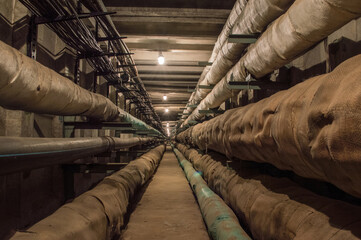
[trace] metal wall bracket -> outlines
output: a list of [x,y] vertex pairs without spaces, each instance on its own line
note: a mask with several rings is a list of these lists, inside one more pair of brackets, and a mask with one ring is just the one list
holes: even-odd
[[203,67],[208,66],[212,66],[213,63],[211,62],[207,62],[201,61],[197,63],[199,64],[198,65]]
[[231,34],[230,36],[229,34],[228,42],[231,43],[235,43],[250,44],[256,42],[259,36],[259,34]]
[[87,18],[95,17],[99,16],[103,16],[117,13],[115,12],[93,12],[89,13],[86,13],[74,15],[60,16],[58,16],[54,18],[50,18],[38,16],[35,19],[35,24],[46,24],[60,22],[73,20]]
[[222,114],[226,111],[222,110],[216,110],[211,109],[207,110],[199,110],[198,112],[201,114]]
[[116,53],[110,52],[112,53],[107,52],[109,53],[87,53],[78,55],[79,60],[80,59],[93,58],[103,57],[106,56],[110,57],[121,56],[133,55],[135,53]]
[[270,89],[281,90],[290,88],[289,87],[289,83],[273,82],[267,81],[269,82],[257,81],[251,81],[249,82],[229,82],[228,84],[230,89],[239,90],[246,90],[251,89],[255,90]]

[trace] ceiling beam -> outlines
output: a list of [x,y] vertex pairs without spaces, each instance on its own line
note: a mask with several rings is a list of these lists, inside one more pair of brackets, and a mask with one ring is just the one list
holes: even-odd
[[141,74],[153,75],[151,74],[158,75],[201,75],[202,73],[202,71],[155,71],[145,70],[141,70],[138,72],[141,76]]
[[145,0],[119,1],[120,0],[103,0],[105,6],[110,7],[108,6],[121,7],[135,7],[133,6],[142,7],[156,7],[161,8],[159,7],[168,8],[187,8],[220,9],[232,9],[235,3],[235,0],[221,0],[223,1],[217,0],[171,0],[173,1],[165,0],[151,0],[153,1]]
[[166,81],[170,82],[177,81],[186,81],[191,83],[194,82],[198,82],[199,78],[169,78],[163,76],[161,77],[155,77],[157,78],[151,77],[141,77],[141,79],[143,82],[148,81]]
[[[167,49],[176,50],[187,50],[206,51],[212,51],[214,46],[215,45],[206,44],[208,45],[200,44],[167,44]],[[127,43],[127,45],[129,49],[146,50],[153,49],[157,48],[156,44],[151,42],[150,43],[146,42],[141,42],[143,43]]]

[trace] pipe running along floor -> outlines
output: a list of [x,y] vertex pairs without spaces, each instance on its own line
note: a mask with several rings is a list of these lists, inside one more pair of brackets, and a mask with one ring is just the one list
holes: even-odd
[[131,214],[127,226],[123,231],[121,239],[128,240],[163,240],[185,240],[210,240],[198,205],[186,178],[174,154],[169,146],[166,151],[156,173],[146,189],[141,199],[136,206],[135,210]]

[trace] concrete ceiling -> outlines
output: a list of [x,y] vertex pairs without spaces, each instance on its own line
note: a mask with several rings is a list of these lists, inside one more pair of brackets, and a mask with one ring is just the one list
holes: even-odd
[[[191,90],[195,88],[197,82],[204,68],[201,62],[208,62],[215,42],[223,27],[236,0],[150,0],[104,0],[107,10],[117,12],[111,17],[120,34],[127,37],[124,41],[134,54],[133,56],[141,78],[152,99],[153,104],[162,121],[172,123],[171,129],[178,118],[178,113],[182,112],[191,94]],[[157,61],[160,51],[165,58],[165,65],[159,65]],[[168,101],[162,101],[163,95],[167,95]],[[169,112],[165,114],[165,108],[169,108]]]

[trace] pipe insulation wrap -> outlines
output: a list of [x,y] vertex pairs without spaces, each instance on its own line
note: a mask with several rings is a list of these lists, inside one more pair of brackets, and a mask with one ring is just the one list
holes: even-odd
[[202,214],[207,226],[208,231],[211,236],[213,240],[249,240],[251,239],[247,234],[242,228],[239,223],[237,218],[231,209],[224,203],[222,199],[211,190],[203,179],[200,173],[195,170],[192,165],[179,151],[173,147],[173,150],[190,184],[192,189],[196,195]]
[[1,106],[11,109],[20,109],[31,112],[52,114],[57,115],[82,115],[96,118],[101,120],[110,121],[118,118],[118,108],[108,99],[100,94],[92,93],[75,84],[70,80],[30,58],[24,55],[15,49],[0,41],[0,51],[2,56],[0,59],[0,102]]
[[240,60],[212,90],[204,99],[204,103],[196,108],[183,124],[187,124],[191,120],[199,120],[205,115],[198,112],[201,110],[205,110],[218,107],[227,99],[240,91],[229,89],[228,81],[244,81],[248,73],[258,78],[263,76],[281,67],[290,62],[303,53],[318,42],[350,21],[361,16],[361,0],[355,0],[344,1],[338,0],[297,0],[289,9],[286,13],[276,20],[261,36],[255,44],[251,45],[247,52]]
[[38,138],[16,137],[0,137],[0,163],[2,167],[0,169],[0,175],[27,170],[39,168],[72,161],[80,158],[105,152],[117,150],[143,144],[152,140],[152,138],[141,138],[137,137],[127,138],[102,137],[82,138]]
[[[221,33],[218,38],[213,49],[212,54],[208,62],[213,63],[215,60],[219,52],[224,44],[228,39],[228,37],[231,32],[234,25],[246,4],[247,4],[247,0],[237,0],[223,28]],[[199,85],[203,80],[207,74],[211,67],[212,66],[206,66],[203,71],[201,75],[197,85]],[[183,111],[183,114],[191,113],[194,109],[194,108],[189,107]],[[192,93],[191,97],[189,98],[189,102],[193,104],[194,104],[198,103],[192,99],[195,97],[195,93]]]
[[[217,84],[240,58],[243,52],[249,44],[241,43],[228,43],[229,34],[254,34],[263,32],[266,27],[273,21],[283,14],[290,6],[295,1],[291,0],[249,0],[247,3],[245,0],[235,5],[234,9],[238,9],[238,11],[232,11],[224,28],[217,41],[213,52],[217,52],[216,58],[212,61],[213,63],[203,78],[201,77],[198,85],[213,85]],[[190,99],[192,104],[197,104],[208,95],[212,91],[209,89],[197,88],[193,98]],[[187,113],[191,113],[194,109],[187,109]]]
[[245,68],[253,75],[259,78],[283,66],[291,61],[308,49],[350,21],[361,16],[361,0],[297,0],[288,11],[274,22],[248,52],[245,56],[244,61]]
[[[285,13],[290,6],[295,1],[291,0],[250,0],[245,7],[244,10],[239,17],[233,28],[232,34],[254,34],[263,32],[267,26],[284,13]],[[231,43],[225,42],[222,47],[216,59],[213,63],[211,68],[205,78],[200,84],[203,85],[216,85],[240,59],[244,50],[247,48],[248,44],[242,43]],[[196,93],[195,100],[199,102],[206,97],[211,90],[209,89],[199,89]]]
[[203,149],[207,148],[239,159],[260,162],[267,162],[281,169],[290,170],[303,177],[318,179],[334,184],[339,188],[357,197],[361,197],[361,158],[361,131],[360,127],[361,123],[361,66],[361,54],[344,62],[330,73],[314,77],[287,90],[279,92],[254,104],[250,104],[244,107],[228,110],[223,114],[208,121],[192,127],[177,135],[177,141],[191,144]]
[[37,223],[25,231],[19,231],[10,239],[17,240],[25,239],[28,240],[40,240],[44,239],[61,240],[69,239],[86,240],[99,240],[112,239],[120,234],[121,227],[124,226],[125,215],[130,201],[134,196],[135,192],[147,182],[154,173],[162,157],[166,147],[162,145],[151,150],[135,160],[130,162],[126,167],[106,178],[91,190],[79,196],[72,202],[64,205],[51,215]]
[[151,131],[160,136],[164,135],[157,130],[119,108],[107,98],[99,94],[93,93],[77,85],[70,80],[21,53],[15,49],[1,41],[0,42],[0,52],[2,56],[0,59],[0,106],[11,109],[28,111],[30,112],[51,114],[58,115],[81,115],[97,119],[103,121],[118,121],[122,120],[131,123],[138,129]]
[[263,239],[294,240],[313,239],[328,240],[361,239],[361,207],[340,201],[320,196],[301,187],[297,184],[285,178],[278,178],[262,174],[256,168],[247,168],[243,166],[237,172],[227,166],[227,159],[223,156],[216,154],[201,155],[195,149],[189,149],[183,145],[177,143],[177,148],[192,162],[197,171],[202,172],[204,177],[211,189],[221,196],[224,200],[235,212],[241,222],[248,226],[251,233],[254,239]]

